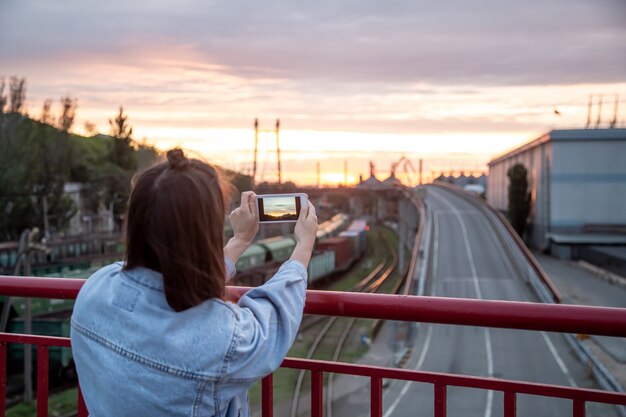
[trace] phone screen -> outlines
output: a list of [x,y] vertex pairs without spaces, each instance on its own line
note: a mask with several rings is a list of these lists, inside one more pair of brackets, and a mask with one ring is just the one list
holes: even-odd
[[301,207],[301,201],[300,196],[288,195],[290,196],[280,196],[264,197],[258,198],[259,221],[263,222],[286,221],[297,221]]

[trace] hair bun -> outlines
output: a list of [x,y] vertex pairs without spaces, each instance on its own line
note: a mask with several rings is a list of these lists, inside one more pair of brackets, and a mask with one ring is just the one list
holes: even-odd
[[188,167],[189,161],[184,154],[183,150],[179,148],[175,148],[167,152],[167,158],[170,165],[170,168],[175,169],[182,169]]

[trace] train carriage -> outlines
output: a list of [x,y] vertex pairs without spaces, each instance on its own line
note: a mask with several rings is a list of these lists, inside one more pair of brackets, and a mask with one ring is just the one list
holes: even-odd
[[251,244],[241,256],[237,262],[236,265],[237,270],[244,270],[248,269],[264,264],[267,260],[267,250],[262,246],[258,244]]
[[355,231],[345,231],[341,233],[340,232],[339,237],[345,238],[349,240],[352,247],[352,253],[355,257],[361,254],[360,233]]
[[[70,319],[73,309],[69,309],[50,312],[34,315],[31,320],[32,333],[34,334],[58,337],[70,337]],[[49,347],[49,358],[51,368],[58,370],[67,369],[72,363],[72,352],[70,348],[66,348],[55,346]],[[22,363],[24,355],[24,346],[16,344],[10,344],[8,349],[9,363]],[[24,333],[24,321],[23,317],[19,317],[12,320],[9,325],[8,333]],[[36,346],[32,346],[33,352],[32,356],[34,364],[37,356],[36,350]],[[74,304],[72,299],[71,304]]]
[[350,267],[352,263],[356,260],[357,256],[356,251],[355,253],[351,240],[345,237],[332,237],[318,244],[318,249],[324,251],[332,251],[335,255],[335,271],[343,271]]
[[332,251],[325,251],[316,253],[312,257],[308,269],[308,280],[309,284],[317,281],[323,278],[332,273],[335,269],[335,253]]
[[291,237],[283,237],[280,236],[261,240],[256,242],[259,245],[265,248],[269,252],[270,258],[266,260],[280,261],[287,260],[291,255],[296,244],[295,240]]

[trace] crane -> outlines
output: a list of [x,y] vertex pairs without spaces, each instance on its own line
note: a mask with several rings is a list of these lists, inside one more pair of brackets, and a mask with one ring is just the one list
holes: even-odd
[[391,168],[391,175],[394,176],[396,175],[396,171],[399,166],[402,166],[405,176],[407,182],[409,186],[413,186],[414,182],[409,171],[410,170],[413,174],[417,175],[417,172],[411,161],[403,155],[400,159],[392,163]]

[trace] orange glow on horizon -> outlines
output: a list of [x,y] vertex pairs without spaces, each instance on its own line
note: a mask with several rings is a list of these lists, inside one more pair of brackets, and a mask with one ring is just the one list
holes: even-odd
[[[344,172],[330,172],[328,173],[322,173],[320,181],[322,185],[333,186],[342,185],[346,184]],[[358,184],[358,177],[357,177],[350,173],[348,173],[347,180],[347,185],[350,186]]]
[[[84,133],[86,121],[96,125],[98,132],[109,133],[108,121],[122,103],[137,142],[156,146],[160,151],[180,147],[192,154],[228,169],[248,174],[252,172],[254,139],[253,120],[258,116],[262,130],[272,130],[276,117],[281,119],[280,139],[282,158],[282,179],[304,185],[317,185],[316,162],[321,164],[321,184],[334,186],[344,183],[343,161],[348,160],[348,185],[356,184],[360,175],[369,178],[369,161],[375,161],[377,179],[384,180],[389,175],[392,163],[404,155],[416,166],[419,159],[424,161],[423,182],[443,173],[487,171],[485,165],[491,158],[553,129],[585,127],[587,93],[598,91],[624,91],[626,83],[516,86],[446,85],[412,84],[391,92],[372,86],[357,92],[337,90],[331,82],[315,93],[299,90],[299,85],[272,72],[255,78],[242,76],[228,67],[204,61],[192,52],[184,49],[145,51],[135,60],[117,63],[82,60],[68,69],[66,63],[25,74],[30,80],[28,101],[31,114],[37,115],[44,99],[69,85],[74,87],[66,93],[79,99],[74,131]],[[272,132],[260,134],[257,182],[277,180],[275,139]],[[104,79],[113,87],[99,89]],[[623,113],[619,113],[618,126],[624,125]],[[553,110],[557,105],[561,114],[557,118]],[[605,119],[612,110],[605,105]],[[433,93],[426,95],[420,91],[431,89]],[[397,177],[406,183],[406,179],[399,172]],[[472,94],[463,93],[469,87]]]

